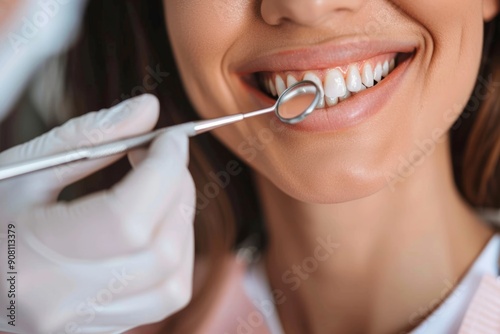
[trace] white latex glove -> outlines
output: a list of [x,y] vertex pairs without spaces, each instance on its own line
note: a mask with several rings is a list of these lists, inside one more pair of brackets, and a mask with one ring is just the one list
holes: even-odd
[[[145,324],[157,322],[177,311],[188,303],[191,297],[194,250],[193,218],[195,201],[195,190],[192,178],[186,166],[188,159],[188,138],[184,129],[180,128],[157,139],[147,151],[142,160],[120,183],[111,189],[67,203],[55,201],[64,187],[104,167],[117,159],[116,157],[84,162],[38,172],[0,182],[1,274],[0,285],[0,330],[16,333],[118,333]],[[45,155],[84,145],[95,144],[149,131],[157,121],[159,110],[157,99],[150,95],[144,95],[107,110],[88,114],[73,120],[28,143],[11,149],[0,154],[0,165]],[[8,262],[7,240],[15,240],[15,257],[12,270]],[[9,325],[9,307],[11,300],[15,300],[15,327]],[[7,279],[15,275],[15,297],[7,296],[11,286]],[[9,228],[16,234],[8,234]]]

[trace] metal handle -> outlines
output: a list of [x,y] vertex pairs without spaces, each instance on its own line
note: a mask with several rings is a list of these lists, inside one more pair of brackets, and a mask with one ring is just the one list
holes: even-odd
[[119,154],[127,152],[132,149],[141,147],[148,144],[152,141],[159,135],[168,129],[160,129],[153,132],[135,137],[119,140],[88,148],[82,148],[53,155],[37,158],[27,161],[20,162],[5,166],[0,167],[0,180],[1,180],[29,173],[74,162],[90,159],[96,159]]
[[[159,135],[165,132],[170,131],[178,127],[184,127],[188,129],[187,135],[191,137],[225,125],[231,124],[248,118],[257,116],[275,111],[280,120],[286,123],[293,124],[299,122],[312,112],[318,103],[321,96],[319,87],[314,82],[308,81],[302,81],[288,88],[280,97],[274,106],[244,114],[239,114],[221,117],[214,119],[195,121],[159,129],[150,133],[119,140],[88,148],[82,148],[66,152],[0,167],[0,180],[16,176],[73,162],[89,159],[95,159],[125,153],[132,149],[147,145]],[[278,111],[279,106],[282,102],[286,102],[302,94],[309,94],[315,92],[315,99],[311,104],[303,113],[296,117],[290,119],[281,117]]]
[[21,162],[13,164],[0,168],[0,181],[12,177],[17,176],[36,171],[64,164],[71,162],[79,161],[85,159],[87,154],[86,149],[80,149],[70,152],[66,152],[58,154],[48,157],[43,157],[34,159],[29,161]]

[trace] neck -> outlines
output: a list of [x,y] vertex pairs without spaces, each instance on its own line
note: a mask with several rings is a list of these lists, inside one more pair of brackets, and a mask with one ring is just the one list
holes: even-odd
[[279,190],[268,179],[256,174],[256,184],[262,202],[269,240],[269,245],[265,258],[267,270],[272,288],[283,291],[285,297],[277,307],[286,333],[380,333],[399,332],[416,326],[446,297],[476,258],[494,232],[476,216],[460,197],[454,185],[447,143],[437,147],[435,152],[408,178],[402,180],[393,188],[388,187],[371,196],[345,203],[331,204],[312,204],[300,202]]

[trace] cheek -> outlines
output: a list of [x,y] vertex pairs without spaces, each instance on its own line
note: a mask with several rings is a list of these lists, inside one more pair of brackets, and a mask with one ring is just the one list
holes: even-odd
[[240,37],[246,23],[245,19],[247,0],[219,0],[215,1],[195,0],[182,0],[170,1],[164,0],[169,37],[186,92],[198,113],[204,118],[222,116],[224,108],[234,110],[234,106],[228,105],[233,99],[227,83],[228,77],[224,67],[224,61],[231,49],[231,45]]
[[463,110],[470,96],[476,80],[479,68],[482,50],[483,33],[482,2],[469,0],[460,1],[446,0],[436,1],[430,0],[414,1],[407,0],[403,1],[397,1],[397,5],[412,17],[415,21],[420,23],[425,33],[426,47],[423,66],[421,88],[420,119],[420,136],[428,136],[437,129],[447,131]]
[[191,61],[196,60],[200,57],[208,59],[212,56],[219,56],[221,51],[225,49],[233,40],[240,24],[241,16],[237,8],[238,1],[221,0],[215,1],[185,0],[176,0],[172,1],[165,1],[165,7],[168,30],[172,39],[172,43],[183,51],[182,55]]
[[[232,46],[247,32],[252,22],[252,0],[217,0],[213,1],[197,0],[164,0],[164,6],[170,43],[176,60],[177,68],[181,76],[183,85],[191,103],[201,118],[212,118],[243,111],[235,97],[225,63],[226,59],[231,59]],[[212,132],[235,151],[238,149],[234,143],[240,143],[244,142],[250,131],[245,127],[240,124],[219,129]]]

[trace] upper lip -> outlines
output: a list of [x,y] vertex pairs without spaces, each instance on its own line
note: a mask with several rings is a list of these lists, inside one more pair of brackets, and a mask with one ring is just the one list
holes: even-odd
[[335,40],[316,45],[293,49],[280,50],[268,53],[253,59],[237,68],[237,72],[244,74],[259,72],[305,71],[326,69],[362,61],[368,59],[387,53],[410,53],[414,51],[417,46],[415,42],[410,41],[387,39],[380,39],[376,40],[365,37],[341,41]]

